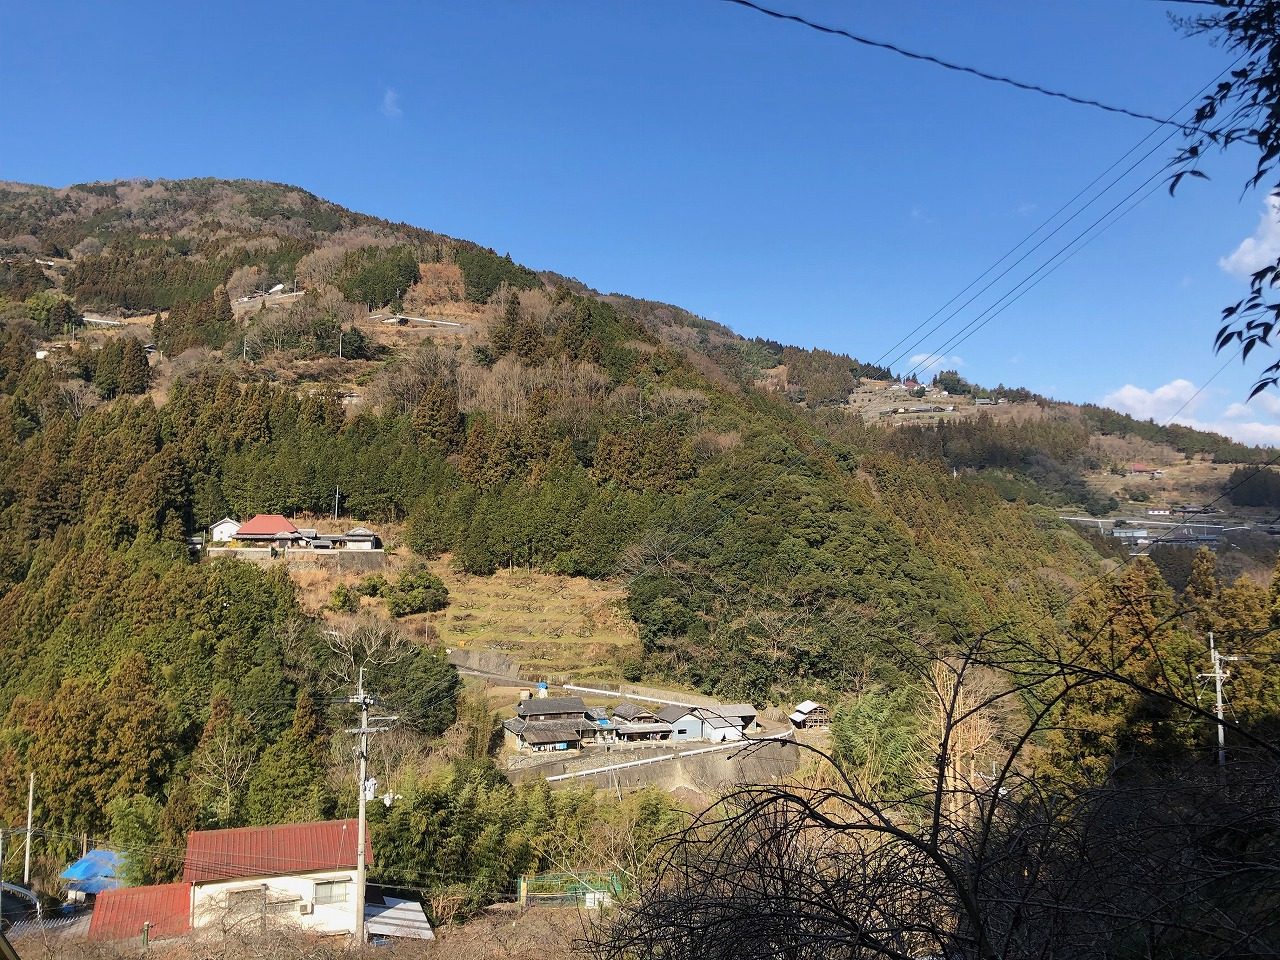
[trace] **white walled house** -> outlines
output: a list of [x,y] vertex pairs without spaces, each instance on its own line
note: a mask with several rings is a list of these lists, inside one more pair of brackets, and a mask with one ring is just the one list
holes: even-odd
[[234,538],[240,527],[240,522],[227,516],[213,524],[209,529],[209,542],[228,542]]
[[[142,937],[144,928],[152,939],[215,936],[240,928],[259,930],[263,924],[292,926],[319,935],[352,936],[356,930],[356,876],[358,821],[344,820],[190,832],[185,857],[182,883],[107,890],[98,897],[87,934],[90,940],[130,940]],[[391,939],[431,939],[435,938],[421,904],[398,893],[369,889],[365,907],[366,933],[375,942]],[[366,860],[372,864],[372,846],[366,837]]]
[[[356,927],[356,880],[357,820],[346,820],[192,832],[189,837],[183,879],[192,885],[191,929],[227,929],[239,923],[269,917],[320,934],[354,934]],[[366,857],[372,862],[371,846],[366,838]]]

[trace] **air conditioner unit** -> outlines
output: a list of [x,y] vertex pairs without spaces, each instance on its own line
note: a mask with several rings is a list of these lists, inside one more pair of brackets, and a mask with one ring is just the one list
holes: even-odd
[[309,902],[303,902],[298,905],[298,911],[300,915],[309,915],[313,913],[313,904]]

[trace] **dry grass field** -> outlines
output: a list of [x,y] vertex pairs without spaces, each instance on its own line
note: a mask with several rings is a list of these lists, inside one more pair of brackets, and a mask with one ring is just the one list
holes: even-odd
[[[437,640],[447,648],[496,649],[520,662],[523,675],[555,680],[571,674],[579,680],[617,681],[621,678],[620,662],[638,650],[637,630],[621,605],[626,593],[620,586],[579,577],[565,577],[524,570],[501,570],[490,577],[477,577],[457,572],[447,556],[427,564],[448,586],[451,604],[442,612],[404,617],[399,621],[411,635]],[[333,591],[340,582],[355,587],[363,574],[324,568],[303,568],[290,571],[303,606],[309,613],[323,613]],[[408,558],[402,553],[388,553],[384,575],[391,579]],[[363,610],[385,611],[380,600],[361,598]]]

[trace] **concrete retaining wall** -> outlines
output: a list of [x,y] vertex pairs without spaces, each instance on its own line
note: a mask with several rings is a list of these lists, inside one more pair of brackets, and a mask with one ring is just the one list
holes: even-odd
[[520,674],[520,665],[518,661],[500,651],[487,649],[451,648],[447,654],[449,661],[456,666],[498,675],[502,677],[517,678]]
[[296,568],[318,568],[364,572],[380,570],[385,564],[385,552],[381,550],[300,550],[296,549],[278,550],[273,558],[271,548],[244,548],[208,547],[205,552],[209,558],[232,558],[262,565],[281,563]]
[[[771,783],[794,772],[801,762],[800,749],[791,741],[768,740],[717,751],[555,781],[551,784],[553,788],[566,789],[591,785],[597,788],[631,790],[651,785],[667,791],[685,787],[710,795],[741,784]],[[639,749],[609,752],[593,751],[589,755],[508,772],[512,782],[533,780],[579,769],[588,769],[642,758],[647,754]],[[677,751],[656,751],[672,754]],[[684,744],[685,750],[694,745]]]

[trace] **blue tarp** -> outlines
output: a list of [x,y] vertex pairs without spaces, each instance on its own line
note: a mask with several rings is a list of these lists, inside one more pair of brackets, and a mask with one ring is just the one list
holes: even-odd
[[114,851],[95,848],[66,868],[61,874],[62,878],[70,881],[69,888],[89,894],[95,894],[121,886],[119,876],[124,864],[124,856]]

